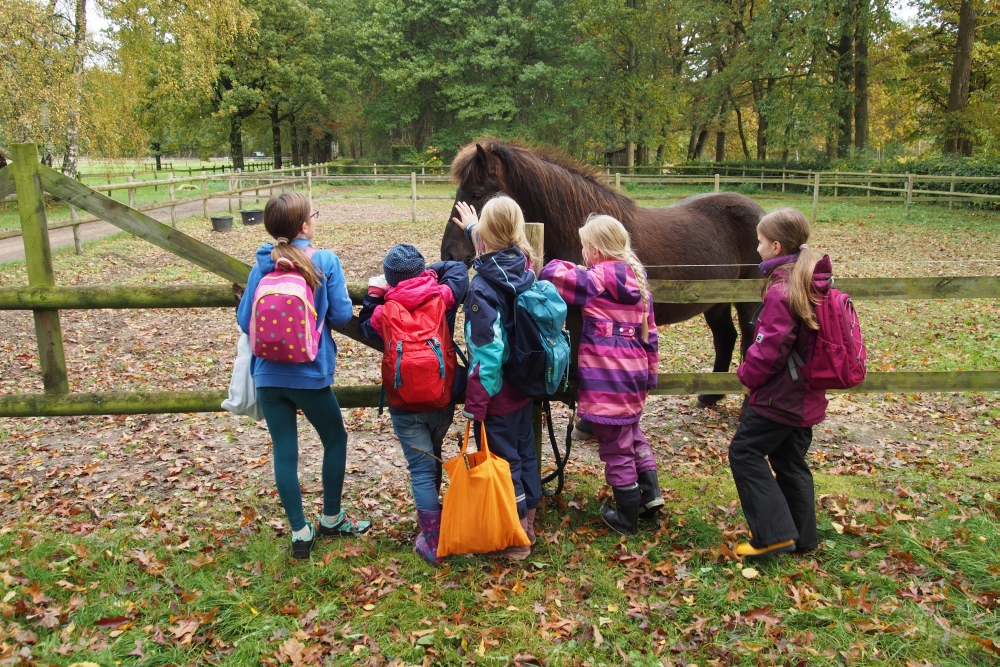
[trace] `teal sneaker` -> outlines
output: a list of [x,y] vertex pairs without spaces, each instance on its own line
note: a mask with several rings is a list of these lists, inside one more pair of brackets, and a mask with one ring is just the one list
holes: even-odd
[[371,526],[371,521],[356,521],[351,518],[342,510],[338,516],[338,520],[331,525],[327,525],[326,521],[321,517],[319,523],[319,534],[322,536],[337,537],[350,537],[363,534],[369,530]]

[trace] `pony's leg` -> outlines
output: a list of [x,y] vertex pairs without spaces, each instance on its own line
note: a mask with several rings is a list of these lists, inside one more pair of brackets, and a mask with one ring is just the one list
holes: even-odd
[[[728,372],[737,340],[737,330],[732,321],[731,304],[726,303],[712,306],[704,314],[707,323],[713,335],[713,340],[716,357],[713,372]],[[723,398],[723,394],[704,395],[698,395],[697,406],[703,408],[713,405]]]
[[752,343],[753,339],[754,326],[752,323],[752,318],[760,304],[743,302],[735,304],[740,333],[740,346],[741,352],[740,361],[744,359],[747,351]]

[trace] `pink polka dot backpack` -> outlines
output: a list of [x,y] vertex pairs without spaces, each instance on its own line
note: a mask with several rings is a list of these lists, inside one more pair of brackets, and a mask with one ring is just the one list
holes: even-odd
[[[254,294],[253,318],[249,336],[254,356],[278,363],[304,363],[314,361],[317,355],[322,329],[322,323],[318,324],[313,291],[299,271],[288,260],[279,259],[274,270],[262,278]],[[314,251],[311,247],[306,249],[307,256],[311,257]]]

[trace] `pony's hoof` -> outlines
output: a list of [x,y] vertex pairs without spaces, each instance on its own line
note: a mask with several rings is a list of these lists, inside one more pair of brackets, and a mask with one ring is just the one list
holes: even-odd
[[715,405],[723,398],[723,395],[698,395],[696,403],[696,407],[700,409],[705,409]]

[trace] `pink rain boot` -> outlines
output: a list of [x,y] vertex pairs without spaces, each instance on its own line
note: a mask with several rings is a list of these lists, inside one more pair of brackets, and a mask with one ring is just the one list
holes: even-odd
[[417,509],[418,524],[421,532],[415,539],[415,550],[424,560],[433,565],[438,564],[442,561],[437,557],[437,553],[442,512],[438,511],[421,510]]

